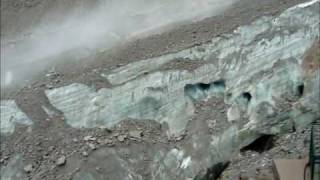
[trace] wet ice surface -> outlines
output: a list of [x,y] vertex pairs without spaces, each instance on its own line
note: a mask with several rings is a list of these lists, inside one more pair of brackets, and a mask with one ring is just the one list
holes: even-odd
[[11,134],[14,132],[16,124],[25,125],[31,125],[32,123],[32,121],[28,118],[26,114],[21,111],[15,102],[16,101],[10,100],[5,100],[1,101],[1,110],[0,108],[1,116],[0,122],[1,124],[1,135],[7,134]]

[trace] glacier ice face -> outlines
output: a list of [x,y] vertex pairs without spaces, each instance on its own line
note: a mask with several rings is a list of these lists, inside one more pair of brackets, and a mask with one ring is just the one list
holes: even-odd
[[0,108],[1,120],[1,134],[11,134],[14,132],[16,123],[17,124],[26,125],[32,125],[32,122],[27,116],[24,112],[22,112],[13,100],[3,100],[2,99]]
[[[52,104],[64,113],[67,122],[74,127],[95,127],[101,125],[112,126],[127,118],[138,119],[149,119],[168,123],[171,134],[179,133],[184,130],[189,117],[193,114],[194,109],[193,104],[194,96],[204,98],[220,94],[215,91],[202,90],[198,88],[186,92],[188,85],[203,84],[209,84],[223,79],[225,84],[222,90],[229,95],[225,100],[227,104],[231,104],[235,107],[244,108],[250,121],[247,127],[253,127],[262,120],[259,113],[259,109],[268,107],[266,116],[274,113],[274,109],[278,109],[277,104],[283,95],[295,96],[297,87],[303,85],[303,74],[301,66],[304,54],[314,43],[318,37],[319,27],[319,16],[315,2],[302,7],[298,6],[288,9],[277,17],[262,17],[248,25],[237,28],[233,33],[214,38],[210,43],[188,49],[175,53],[131,63],[103,75],[115,86],[109,89],[102,89],[98,91],[83,84],[73,84],[55,89],[45,91]],[[156,71],[164,64],[178,59],[201,60],[208,63],[192,71],[182,70]],[[238,102],[243,93],[250,93],[251,100],[245,108]]]
[[68,86],[46,91],[46,93],[50,101],[54,106],[63,111],[67,121],[71,126],[80,128],[83,127],[95,127],[99,125],[105,125],[110,127],[125,119],[148,119],[155,120],[160,123],[167,122],[172,133],[178,133],[184,130],[189,116],[193,114],[194,109],[192,101],[190,97],[185,95],[184,91],[186,84],[193,84],[200,81],[208,82],[213,81],[213,76],[209,76],[211,68],[210,66],[204,66],[192,72],[184,71],[177,71],[157,72],[139,79],[134,80],[129,83],[109,89],[102,89],[97,91],[82,84],[72,84]]

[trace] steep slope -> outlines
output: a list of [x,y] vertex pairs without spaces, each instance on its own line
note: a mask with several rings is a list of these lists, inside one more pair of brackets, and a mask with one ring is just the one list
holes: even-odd
[[[63,80],[68,78],[55,71],[47,75],[47,80],[41,80],[17,93],[11,92],[5,95],[3,99],[15,98],[16,102],[1,99],[1,131],[4,141],[1,145],[2,162],[4,166],[1,170],[7,179],[16,179],[14,171],[36,179],[74,179],[78,180],[123,179],[213,179],[226,167],[228,163],[242,148],[246,147],[260,137],[267,136],[278,136],[308,127],[311,122],[320,118],[320,106],[319,31],[319,0],[314,0],[285,8],[279,13],[259,16],[251,22],[237,27],[230,31],[212,37],[209,41],[154,57],[128,61],[123,65],[94,68],[81,76],[87,81]],[[99,77],[99,83],[89,83],[92,72]],[[28,161],[25,165],[32,165],[30,172],[21,162],[22,157]],[[21,172],[24,166],[27,175]],[[55,84],[56,79],[64,82]],[[25,128],[21,124],[29,126]]]

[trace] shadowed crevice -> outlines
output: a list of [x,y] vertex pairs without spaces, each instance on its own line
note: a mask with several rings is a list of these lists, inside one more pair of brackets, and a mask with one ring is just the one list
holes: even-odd
[[196,180],[215,180],[219,179],[224,170],[227,168],[230,162],[221,162],[219,163],[218,163],[214,165],[206,171],[205,175],[199,176],[201,175],[196,176],[195,179]]
[[246,146],[241,149],[241,152],[250,151],[254,151],[260,153],[261,153],[265,151],[269,150],[274,146],[275,136],[273,135],[263,135],[257,139],[247,146]]
[[226,86],[225,81],[223,80],[219,80],[211,83],[203,83],[189,84],[185,85],[184,90],[185,94],[194,100],[200,100],[207,97],[215,94],[224,93]]

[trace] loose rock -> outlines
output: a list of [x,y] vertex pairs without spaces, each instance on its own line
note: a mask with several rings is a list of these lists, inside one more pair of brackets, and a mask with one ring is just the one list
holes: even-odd
[[58,159],[57,159],[56,163],[58,166],[62,166],[66,164],[66,157],[64,156],[62,156]]
[[90,143],[88,145],[92,150],[96,150],[96,146],[94,144]]
[[85,158],[86,157],[89,155],[88,152],[84,151],[86,152],[82,152],[82,154]]
[[124,141],[126,137],[125,135],[120,135],[117,137],[118,141],[123,142],[124,142]]
[[92,136],[85,136],[84,139],[84,141],[96,141],[96,138]]
[[33,166],[34,165],[30,164],[26,166],[25,165],[24,170],[27,174],[28,173],[32,172],[33,168]]
[[103,144],[103,145],[107,144],[111,144],[114,142],[110,139],[106,139],[98,141],[99,144]]
[[142,134],[142,131],[130,131],[129,134],[130,136],[137,139],[141,138]]

